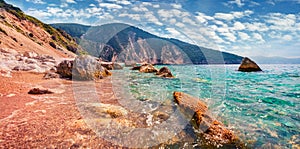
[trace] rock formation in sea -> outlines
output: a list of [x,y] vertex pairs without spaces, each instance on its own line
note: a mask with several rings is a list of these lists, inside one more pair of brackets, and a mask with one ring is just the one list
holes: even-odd
[[168,67],[163,67],[155,74],[158,75],[160,77],[169,78],[173,78],[174,77]]
[[141,65],[141,67],[139,69],[140,72],[147,73],[153,73],[158,72],[157,68],[156,68],[151,64],[145,64]]
[[179,105],[180,109],[180,110],[187,119],[191,119],[191,122],[194,128],[200,132],[199,136],[202,138],[206,145],[211,146],[224,146],[228,147],[229,146],[233,147],[236,146],[240,146],[239,142],[238,144],[238,139],[231,130],[228,129],[220,122],[211,117],[208,113],[208,107],[204,102],[197,98],[191,96],[187,94],[180,92],[174,92],[173,94],[175,102]]
[[262,71],[260,67],[253,61],[247,57],[243,58],[243,59],[238,69],[238,71],[247,72],[253,72]]

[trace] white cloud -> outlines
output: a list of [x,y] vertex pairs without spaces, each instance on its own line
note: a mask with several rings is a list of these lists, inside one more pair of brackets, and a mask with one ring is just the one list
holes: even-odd
[[42,10],[38,10],[33,8],[31,8],[27,10],[26,13],[32,16],[36,16],[35,17],[44,19],[48,17],[51,17],[53,15],[50,13],[46,12]]
[[160,5],[158,4],[156,4],[151,6],[154,8],[160,8]]
[[254,39],[260,42],[265,42],[262,36],[258,33],[254,33],[252,34],[253,38]]
[[76,3],[76,1],[74,0],[66,0],[67,3]]
[[182,7],[182,5],[178,4],[171,4],[172,7],[176,9],[181,9]]
[[37,4],[45,4],[47,3],[42,0],[26,0],[26,2],[31,2]]
[[245,4],[241,1],[243,0],[232,0],[234,1],[229,1],[230,4],[235,4],[239,7],[241,7]]
[[172,24],[175,24],[176,23],[176,19],[173,18],[168,21]]
[[181,33],[180,32],[173,28],[166,28],[166,29],[171,35],[175,37],[181,35]]
[[118,16],[120,17],[127,17],[133,20],[140,21],[141,21],[141,18],[139,14],[127,14],[123,13]]
[[184,17],[183,19],[182,17],[182,22],[184,23],[188,23],[188,24],[196,26],[197,25],[193,20],[188,17]]
[[234,16],[232,14],[226,13],[215,13],[214,18],[218,19],[225,20],[229,21],[234,19]]
[[117,4],[126,5],[131,5],[131,2],[126,0],[119,0],[121,1],[116,1]]
[[237,18],[241,18],[247,16],[249,16],[254,13],[252,12],[254,11],[248,10],[241,12],[235,11],[237,12],[225,13],[215,13],[214,18],[222,20],[230,21]]
[[120,5],[111,3],[99,3],[99,6],[104,8],[111,9],[119,9],[124,8]]
[[282,39],[288,41],[290,41],[294,38],[290,35],[284,35],[282,38]]
[[91,4],[88,6],[92,7],[96,7],[96,5],[95,4]]
[[269,29],[269,27],[264,23],[258,22],[255,22],[251,23],[244,23],[245,26],[247,30],[252,31],[258,31],[262,32],[270,30]]
[[182,22],[177,22],[175,25],[178,27],[182,28],[185,27],[185,24],[181,23]]
[[296,28],[294,26],[296,23],[296,15],[294,14],[286,14],[276,13],[272,13],[265,17],[267,18],[266,22],[270,24],[270,29],[277,30],[287,30],[294,31]]
[[236,30],[244,30],[245,29],[245,25],[240,22],[235,22],[233,27],[235,31]]
[[210,16],[208,16],[203,13],[197,12],[196,14],[198,15],[195,16],[197,20],[201,23],[204,23],[210,20],[214,20],[214,18]]
[[52,14],[54,15],[60,12],[63,12],[63,9],[56,7],[47,7],[47,11]]
[[135,11],[136,12],[145,12],[149,11],[146,7],[142,6],[134,6],[131,10]]
[[219,33],[224,36],[225,36],[226,39],[232,42],[235,42],[236,40],[236,38],[234,34],[230,32],[221,32],[223,33]]
[[239,37],[243,40],[246,40],[250,38],[250,36],[246,33],[242,32],[238,32]]

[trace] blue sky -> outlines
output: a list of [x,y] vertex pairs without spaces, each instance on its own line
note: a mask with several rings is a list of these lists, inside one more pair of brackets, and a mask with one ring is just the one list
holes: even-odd
[[127,23],[136,26],[156,35],[166,37],[179,39],[202,46],[246,56],[270,56],[293,57],[300,57],[300,0],[230,0],[226,1],[222,0],[147,0],[140,1],[132,0],[7,0],[5,1],[19,7],[26,13],[35,17],[46,23],[78,23],[92,25],[99,25],[107,23],[118,22]]

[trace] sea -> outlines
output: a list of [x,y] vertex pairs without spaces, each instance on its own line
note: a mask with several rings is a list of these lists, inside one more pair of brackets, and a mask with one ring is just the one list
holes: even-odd
[[[168,101],[173,102],[173,91],[180,91],[191,95],[197,97],[208,105],[210,114],[231,129],[242,140],[251,148],[288,148],[299,147],[300,141],[300,65],[278,64],[260,65],[262,72],[243,72],[237,71],[239,65],[166,65],[171,71],[176,78],[171,79],[165,78],[160,78],[151,73],[141,73],[137,71],[133,71],[128,68],[121,70],[113,70],[112,83],[119,84],[121,83],[123,88],[126,88],[126,94],[119,94],[124,98],[129,95],[137,101],[152,101],[164,103]],[[160,68],[165,65],[158,65],[154,67]],[[117,92],[122,91],[118,88]]]

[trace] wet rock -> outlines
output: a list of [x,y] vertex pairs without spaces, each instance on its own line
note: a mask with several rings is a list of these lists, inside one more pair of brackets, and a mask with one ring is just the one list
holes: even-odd
[[260,67],[253,61],[247,57],[245,57],[242,61],[238,69],[238,71],[247,72],[253,72],[262,71]]
[[116,70],[123,69],[123,68],[120,64],[116,63],[108,62],[101,62],[101,66],[105,67],[107,70]]
[[173,95],[176,103],[180,106],[191,111],[193,111],[192,115],[193,114],[198,111],[204,113],[206,112],[208,108],[206,104],[202,101],[196,98],[184,93],[180,92],[174,92]]
[[24,53],[23,56],[29,58],[33,58],[38,57],[38,54],[34,52],[30,51],[29,53],[28,51]]
[[191,123],[195,129],[199,130],[201,133],[197,134],[203,139],[202,141],[205,145],[217,147],[222,146],[236,147],[241,145],[238,140],[238,139],[231,130],[227,129],[222,123],[215,120],[210,116],[207,113],[208,108],[206,104],[199,99],[191,96],[187,94],[180,92],[174,92],[173,96],[174,96],[175,101],[179,106],[181,111],[186,118],[191,119]]
[[159,77],[172,78],[174,77],[168,67],[163,67],[155,74],[158,75]]
[[46,89],[34,88],[32,89],[27,93],[30,94],[37,94],[35,95],[40,94],[50,94],[55,93]]
[[141,66],[133,66],[134,67],[130,69],[132,70],[140,70]]
[[161,111],[155,111],[153,114],[153,121],[159,121],[160,122],[165,121],[170,117],[169,114]]
[[158,72],[158,70],[151,64],[145,64],[141,66],[139,70],[140,72],[147,73],[151,73]]

